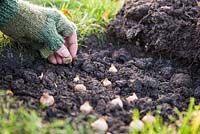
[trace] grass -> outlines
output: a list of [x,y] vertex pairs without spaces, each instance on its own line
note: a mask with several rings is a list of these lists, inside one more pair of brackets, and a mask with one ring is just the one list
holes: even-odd
[[[179,118],[171,117],[169,115],[170,121],[168,122],[164,122],[162,118],[162,117],[159,116],[159,109],[157,114],[155,119],[156,119],[154,123],[146,123],[144,124],[144,128],[140,131],[132,129],[131,131],[130,129],[130,134],[169,134],[200,134],[200,104],[199,106],[195,106],[194,103],[194,98],[192,98],[189,105],[188,110],[185,112],[181,112],[177,109],[175,108],[174,110],[176,113],[178,117]],[[133,120],[138,120],[139,118],[139,112],[138,110],[134,110],[133,115]]]
[[[71,0],[30,0],[34,3],[42,5],[48,7],[55,7],[61,10],[67,10],[71,13],[72,17],[71,19],[77,24],[79,28],[79,32],[81,32],[83,31],[88,34],[89,33],[92,31],[96,33],[96,31],[97,31],[101,32],[106,30],[105,27],[114,17],[121,6],[123,2],[123,0],[75,0],[77,1]],[[95,25],[99,25],[98,29],[96,26],[95,28]],[[106,16],[105,13],[108,13]],[[99,27],[100,27],[102,28],[99,29]]]
[[106,28],[109,23],[114,17],[119,9],[123,3],[124,0],[31,0],[33,3],[42,5],[48,7],[55,7],[61,10],[65,10],[69,11],[72,16],[68,18],[72,20],[72,21],[76,23],[78,27],[79,38],[79,42],[80,42],[84,41],[87,36],[94,33],[101,36],[102,34],[106,32]]
[[7,36],[6,36],[2,33],[0,31],[0,49],[1,51],[3,47],[4,48],[6,46],[10,45],[11,44],[10,41]]

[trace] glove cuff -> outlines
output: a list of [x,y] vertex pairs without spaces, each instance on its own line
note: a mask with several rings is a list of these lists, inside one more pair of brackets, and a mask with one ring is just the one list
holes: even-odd
[[39,49],[40,54],[42,58],[47,59],[50,54],[54,52],[53,51],[49,49],[49,47],[45,45],[43,48]]
[[1,0],[0,3],[0,27],[3,27],[4,26],[12,20],[17,14],[19,10],[19,7],[17,3],[17,0]]

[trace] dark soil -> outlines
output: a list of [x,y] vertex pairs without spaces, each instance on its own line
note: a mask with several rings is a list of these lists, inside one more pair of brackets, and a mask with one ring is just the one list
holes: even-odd
[[[68,118],[72,119],[80,115],[79,107],[88,99],[95,110],[92,114],[96,117],[107,116],[109,127],[109,131],[115,134],[124,134],[128,132],[127,128],[131,120],[132,113],[132,109],[137,108],[139,109],[142,116],[146,113],[150,111],[155,114],[157,106],[161,106],[161,115],[167,120],[169,115],[175,115],[173,108],[176,107],[180,110],[185,112],[191,96],[196,98],[196,103],[200,102],[200,73],[199,66],[195,65],[190,68],[182,66],[178,64],[172,63],[168,60],[149,58],[137,58],[133,57],[123,48],[117,48],[110,44],[102,46],[91,45],[89,39],[88,44],[88,48],[80,48],[77,60],[71,65],[52,65],[42,59],[34,58],[33,53],[29,50],[25,49],[5,48],[0,57],[0,87],[4,89],[11,89],[18,98],[26,104],[28,103],[37,110],[40,106],[39,99],[43,92],[48,92],[55,97],[55,104],[52,106],[43,110],[46,119],[57,118]],[[81,80],[77,83],[84,83],[88,90],[84,92],[78,92],[74,91],[75,82],[73,82],[73,78],[78,74]],[[124,106],[125,107],[121,108],[119,106],[113,107],[109,103],[117,95],[121,96]],[[104,88],[100,80],[107,78],[113,82],[112,88]],[[124,99],[135,92],[139,99],[130,104]],[[112,63],[120,70],[115,74],[109,73],[108,70]],[[42,80],[38,79],[42,72],[44,75]],[[94,35],[91,40],[97,42]]]
[[128,0],[118,14],[116,19],[110,24],[109,33],[114,39],[118,38],[119,44],[124,44],[131,50],[133,55],[139,57],[143,56],[147,54],[167,57],[168,59],[172,59],[181,60],[184,62],[192,63],[198,61],[199,61],[200,47],[200,26],[199,28],[200,20],[200,3],[196,0]]
[[[96,36],[92,36],[86,41],[87,48],[80,48],[77,59],[72,65],[53,65],[42,59],[36,58],[35,53],[27,49],[11,48],[5,48],[0,57],[0,88],[5,89],[11,89],[16,96],[26,104],[28,103],[36,109],[40,108],[39,99],[43,92],[48,92],[55,97],[55,104],[43,110],[46,119],[57,118],[67,118],[73,119],[81,114],[79,108],[87,99],[94,108],[94,112],[92,113],[95,117],[106,116],[109,126],[109,131],[113,134],[125,134],[132,117],[132,109],[138,108],[142,117],[149,111],[155,114],[158,106],[161,110],[160,114],[166,121],[170,115],[175,116],[174,107],[182,111],[186,110],[191,96],[196,99],[196,104],[200,102],[200,65],[194,61],[192,65],[181,64],[169,58],[173,57],[191,62],[198,58],[200,42],[199,41],[200,37],[198,25],[198,17],[200,17],[200,10],[195,0],[178,0],[174,3],[173,0],[129,0],[118,14],[116,20],[112,22],[109,28],[109,34],[119,41],[120,47],[116,47],[116,43],[109,43],[102,46],[98,44],[98,40]],[[123,99],[124,108],[118,106],[114,107],[108,103],[118,95]],[[78,83],[82,83],[87,87],[87,91],[81,92],[74,91],[74,86]],[[133,94],[135,92],[139,99],[129,104],[125,98]],[[102,85],[101,81],[107,77],[112,83],[112,88],[107,88]],[[120,70],[114,74],[107,72],[112,63]],[[161,55],[161,57],[149,56],[145,58],[140,58],[145,56],[147,53]],[[73,82],[75,75],[79,75],[81,80],[78,82]],[[127,45],[131,48],[132,52],[126,50]],[[164,54],[169,60],[161,58]],[[38,77],[43,73],[43,80]]]

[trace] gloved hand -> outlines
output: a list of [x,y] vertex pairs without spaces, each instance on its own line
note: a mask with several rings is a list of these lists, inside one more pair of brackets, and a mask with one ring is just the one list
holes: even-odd
[[[72,58],[75,58],[76,56],[77,50],[78,48],[77,37],[76,33],[74,33],[68,37],[65,38],[65,46],[61,47],[57,52],[53,53],[52,52],[48,58],[51,63],[56,64],[67,64],[72,62]],[[45,51],[45,48],[39,51],[42,53],[43,53],[47,52],[48,54],[48,49],[47,47]],[[65,48],[67,47],[68,49]],[[67,56],[70,55],[72,56]],[[63,56],[60,56],[61,55]]]
[[65,62],[67,58],[75,58],[78,45],[77,43],[76,28],[75,24],[68,20],[61,12],[56,9],[40,7],[29,3],[22,0],[0,0],[0,30],[5,34],[9,36],[18,42],[25,44],[30,44],[34,49],[38,49],[43,57],[49,59],[51,63],[57,64],[57,63],[61,64]]

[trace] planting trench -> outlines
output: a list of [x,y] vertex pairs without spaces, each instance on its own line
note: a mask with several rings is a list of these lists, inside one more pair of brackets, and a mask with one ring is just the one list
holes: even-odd
[[[173,109],[176,107],[183,112],[187,109],[190,97],[196,98],[196,104],[200,102],[200,67],[197,61],[192,64],[183,64],[182,60],[179,62],[175,62],[166,56],[165,50],[165,58],[158,56],[149,56],[149,53],[143,53],[142,58],[135,55],[138,50],[134,45],[135,37],[128,41],[124,33],[120,33],[118,30],[123,27],[117,25],[117,21],[121,23],[123,17],[119,20],[120,15],[124,10],[127,5],[125,5],[118,15],[117,19],[110,24],[109,32],[113,37],[117,37],[122,45],[116,47],[116,43],[107,43],[103,45],[98,44],[98,40],[95,35],[89,37],[86,42],[87,48],[80,48],[78,54],[77,60],[72,65],[53,65],[35,56],[34,52],[28,49],[12,48],[5,48],[0,56],[0,88],[5,89],[11,89],[18,99],[23,101],[25,106],[27,103],[36,109],[40,107],[40,98],[44,91],[55,97],[55,104],[43,110],[46,119],[57,118],[64,118],[73,119],[81,114],[79,108],[85,101],[89,101],[95,110],[90,114],[97,117],[106,116],[109,127],[109,132],[116,134],[128,133],[128,126],[132,119],[132,110],[137,107],[140,111],[142,117],[148,112],[155,114],[156,108],[159,106],[161,110],[161,115],[166,121],[169,115],[175,115]],[[146,34],[144,30],[139,38],[144,44],[150,41],[154,42],[156,37],[163,37],[160,40],[163,44],[162,39],[165,37],[158,34],[167,34],[162,31],[151,35]],[[109,102],[117,97],[116,95],[120,96],[123,102],[123,108],[116,106],[112,106]],[[75,85],[79,83],[86,85],[87,90],[80,92],[74,90]],[[128,103],[126,98],[134,93],[136,93],[138,100]],[[108,78],[112,83],[112,87],[104,87],[101,80]],[[119,72],[113,73],[109,72],[110,65],[113,63]],[[186,42],[180,50],[185,50],[185,47],[191,47],[196,40],[193,42]],[[126,49],[131,42],[133,46],[131,51],[135,50],[134,54]],[[193,61],[192,55],[189,51],[185,55],[190,55],[192,59],[188,58],[188,62]],[[154,24],[150,25],[143,24],[149,31]],[[77,82],[73,82],[77,74],[81,79]],[[197,37],[198,33],[195,34],[190,31],[192,36]],[[171,54],[178,58],[185,59],[185,57],[177,57],[175,54]],[[169,52],[179,52],[179,50],[175,50]],[[134,24],[139,22],[132,20]],[[173,35],[178,38],[181,35]],[[136,4],[133,6],[143,7]],[[160,50],[153,47],[155,51]],[[153,45],[149,42],[150,48]],[[169,48],[170,44],[166,43]],[[167,40],[170,37],[166,36]],[[43,73],[43,78],[40,77]],[[87,122],[87,115],[85,119]],[[162,0],[166,2],[167,0]],[[186,28],[185,30],[190,30]]]

